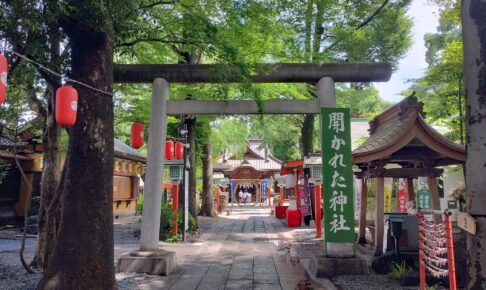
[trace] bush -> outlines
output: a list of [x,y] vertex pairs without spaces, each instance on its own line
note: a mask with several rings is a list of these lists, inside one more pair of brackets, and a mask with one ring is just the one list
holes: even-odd
[[397,280],[401,280],[405,275],[406,274],[412,270],[409,266],[406,265],[406,264],[404,260],[403,262],[399,264],[395,262],[392,262],[390,269],[390,271],[388,275],[392,278]]
[[141,192],[138,196],[136,203],[135,214],[137,215],[141,215],[143,211],[143,195]]
[[174,214],[172,210],[172,205],[169,203],[162,203],[161,205],[160,226],[160,238],[165,241],[169,236],[172,227]]
[[[167,202],[161,204],[160,230],[160,239],[167,242],[175,242],[180,241],[183,229],[183,211],[181,210],[177,213],[178,217],[178,234],[174,235],[171,231],[173,224],[173,218],[176,213],[173,213],[172,208],[172,203]],[[188,226],[189,226],[188,233],[194,233],[197,229],[196,220],[193,216],[189,214],[189,219]]]

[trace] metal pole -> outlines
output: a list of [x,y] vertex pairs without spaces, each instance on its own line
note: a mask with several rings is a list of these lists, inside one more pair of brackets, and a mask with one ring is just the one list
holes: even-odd
[[444,215],[444,219],[446,234],[446,242],[448,259],[449,277],[449,286],[450,290],[456,290],[457,288],[456,281],[454,251],[453,239],[452,230],[452,225],[450,215],[452,214],[449,212],[445,212]]
[[180,132],[179,132],[182,139],[184,145],[183,148],[183,166],[182,177],[181,188],[183,191],[182,199],[183,219],[182,237],[184,242],[186,241],[186,221],[187,219],[186,210],[188,203],[186,196],[188,191],[188,179],[186,178],[187,164],[187,133],[188,135],[186,120],[186,116],[181,114],[180,119],[181,119]]
[[188,219],[189,201],[188,203],[189,195],[189,169],[188,171],[189,166],[186,165],[186,167],[184,177],[185,181],[184,198],[184,231],[183,229],[184,237],[184,242],[186,242],[187,238],[188,223]]
[[158,247],[160,227],[160,218],[162,193],[163,177],[164,159],[166,132],[167,126],[166,104],[169,97],[169,84],[165,79],[157,78],[153,82],[153,90],[151,100],[150,120],[147,163],[146,178],[144,200],[144,208],[142,216],[142,220],[140,246],[140,251],[155,251]]

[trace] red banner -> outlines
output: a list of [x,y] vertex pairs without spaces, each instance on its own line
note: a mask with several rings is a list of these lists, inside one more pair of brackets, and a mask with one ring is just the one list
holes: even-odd
[[408,200],[408,194],[404,180],[400,180],[400,188],[397,195],[397,212],[400,213],[406,213],[407,211],[407,207],[406,207]]

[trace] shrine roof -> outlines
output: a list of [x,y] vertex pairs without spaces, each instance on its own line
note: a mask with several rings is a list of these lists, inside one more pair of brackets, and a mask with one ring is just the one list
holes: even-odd
[[114,138],[114,156],[117,157],[139,162],[146,163],[146,156],[141,153],[137,150],[131,147],[120,140],[116,138]]
[[361,164],[381,160],[390,163],[425,162],[431,163],[436,166],[463,163],[466,158],[466,154],[464,146],[450,140],[438,132],[424,121],[423,103],[417,101],[415,97],[411,96],[396,104],[373,119],[370,123],[370,136],[366,141],[353,151],[353,164]]
[[228,173],[234,170],[239,167],[251,167],[257,171],[266,171],[277,172],[280,170],[282,162],[273,156],[269,149],[265,154],[265,149],[262,145],[262,140],[250,139],[247,146],[247,149],[244,155],[243,159],[239,158],[234,155],[228,156],[226,153],[219,157],[213,168],[213,172],[219,172]]

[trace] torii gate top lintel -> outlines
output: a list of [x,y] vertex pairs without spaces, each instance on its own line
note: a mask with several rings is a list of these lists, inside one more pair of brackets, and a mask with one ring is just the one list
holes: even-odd
[[[242,68],[236,65],[207,65],[199,64],[155,65],[127,65],[114,65],[114,83],[153,83],[151,101],[147,164],[143,214],[140,244],[140,251],[157,251],[160,221],[161,188],[163,183],[163,176],[165,144],[167,125],[167,115],[192,114],[253,114],[258,113],[258,107],[254,101],[169,101],[169,83],[205,83],[242,82],[241,74]],[[330,64],[265,64],[259,65],[262,69],[251,77],[254,83],[309,83],[316,84],[316,91],[317,99],[304,101],[288,100],[281,100],[267,101],[264,105],[266,113],[279,114],[311,113],[316,114],[321,113],[321,108],[336,107],[335,82],[360,82],[387,81],[391,75],[391,68],[390,64],[370,63],[332,63]],[[353,252],[352,248],[346,248],[346,252]]]
[[[322,77],[330,77],[336,82],[379,82],[388,81],[391,76],[391,65],[386,63],[283,63],[275,64],[260,64],[258,72],[252,76],[252,81],[256,83],[317,83]],[[242,73],[242,67],[238,65],[218,64],[114,64],[114,83],[152,83],[155,78],[162,78],[166,80],[170,83],[221,83],[225,82],[234,83],[243,82]]]

